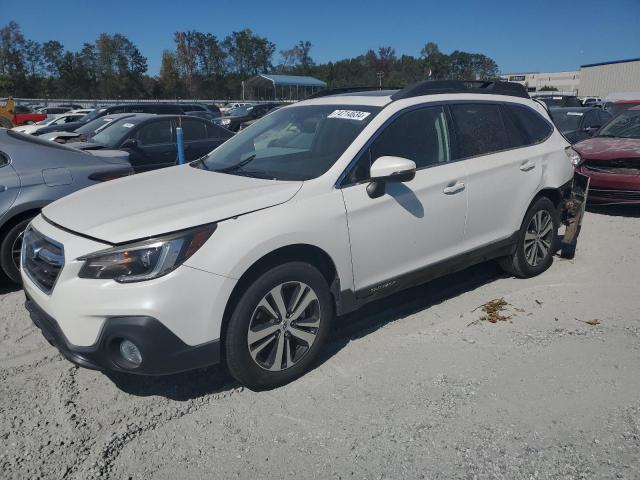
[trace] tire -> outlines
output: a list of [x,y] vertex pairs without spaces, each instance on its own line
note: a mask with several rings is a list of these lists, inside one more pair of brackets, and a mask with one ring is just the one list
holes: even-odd
[[519,278],[528,278],[539,275],[552,265],[554,253],[558,250],[558,230],[560,226],[558,211],[554,204],[547,197],[541,197],[534,202],[527,212],[519,232],[515,251],[512,255],[500,259],[499,263],[504,270]]
[[[252,282],[240,296],[229,319],[224,339],[226,365],[231,375],[244,385],[254,390],[270,389],[287,384],[306,373],[313,365],[326,339],[335,312],[326,280],[316,268],[304,262],[290,262],[274,268],[262,274]],[[280,313],[284,310],[297,315],[296,319]],[[278,295],[282,301],[278,308]]]
[[0,266],[7,277],[13,282],[17,284],[22,284],[19,269],[19,247],[21,247],[21,241],[22,235],[32,218],[22,220],[11,228],[4,237],[0,244]]

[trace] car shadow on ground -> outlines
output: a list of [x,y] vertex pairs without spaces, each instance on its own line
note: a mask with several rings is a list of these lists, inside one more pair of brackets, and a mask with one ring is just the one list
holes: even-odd
[[[369,304],[354,312],[335,319],[327,344],[314,368],[318,368],[352,341],[370,334],[390,323],[426,309],[466,292],[474,290],[497,279],[508,277],[495,262],[487,262],[441,278],[420,286],[414,287]],[[157,377],[145,377],[121,373],[109,373],[105,374],[118,388],[127,393],[138,396],[160,396],[179,401],[185,401],[212,394],[223,393],[241,386],[226,371],[223,367],[210,367],[172,375]]]
[[0,274],[0,295],[3,295],[9,293],[15,292],[21,290],[21,286],[16,284],[12,282],[1,273]]
[[612,216],[635,218],[640,218],[640,205],[595,205],[587,204],[587,212]]

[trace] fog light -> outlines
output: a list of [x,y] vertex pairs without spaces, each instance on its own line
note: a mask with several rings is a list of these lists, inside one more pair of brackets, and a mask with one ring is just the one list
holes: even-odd
[[119,347],[120,352],[122,356],[125,360],[133,365],[138,366],[142,363],[142,356],[140,351],[136,345],[132,342],[128,340],[122,340]]

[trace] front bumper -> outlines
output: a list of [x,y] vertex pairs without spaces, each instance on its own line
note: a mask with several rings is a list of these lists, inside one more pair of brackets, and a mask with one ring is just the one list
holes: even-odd
[[604,205],[609,204],[640,204],[640,176],[632,174],[612,173],[608,173],[595,171],[588,168],[584,165],[580,165],[576,171],[590,178],[589,199],[589,203]]
[[[65,358],[82,367],[96,370],[117,371],[146,375],[165,375],[203,367],[220,362],[220,341],[216,340],[199,345],[191,346],[184,343],[164,325],[153,317],[142,316],[128,317],[114,317],[106,320],[95,344],[91,346],[76,346],[70,343],[60,328],[57,321],[43,310],[27,295],[25,305],[34,323],[41,331],[49,343],[58,349]],[[142,362],[139,366],[132,367],[119,353],[119,344],[124,339],[132,341],[141,352]]]

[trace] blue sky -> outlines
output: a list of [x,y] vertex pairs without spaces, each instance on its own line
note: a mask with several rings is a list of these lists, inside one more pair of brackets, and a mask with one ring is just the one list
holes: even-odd
[[262,1],[244,0],[154,0],[58,0],[54,2],[37,0],[0,0],[0,25],[12,20],[19,23],[26,37],[37,41],[60,40],[69,50],[76,50],[86,41],[92,41],[102,32],[126,34],[148,59],[150,74],[158,74],[162,50],[173,47],[173,31],[192,29],[213,33],[221,39],[232,31],[248,28],[276,43],[278,50],[289,48],[299,40],[310,40],[313,44],[312,56],[317,61],[337,60],[363,53],[370,48],[393,46],[398,54],[418,55],[425,42],[435,41],[446,54],[456,49],[487,54],[496,60],[502,72],[525,71],[553,71],[577,69],[581,64],[640,57],[640,0],[576,0],[530,2],[522,0],[367,1],[359,2],[349,0],[316,2],[281,0]]

